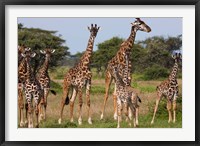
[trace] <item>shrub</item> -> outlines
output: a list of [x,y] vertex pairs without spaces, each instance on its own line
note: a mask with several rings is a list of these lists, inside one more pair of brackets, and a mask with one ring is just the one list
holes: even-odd
[[164,78],[168,77],[169,73],[167,69],[158,65],[155,65],[151,67],[146,69],[144,73],[143,79],[146,80],[151,80],[160,78]]

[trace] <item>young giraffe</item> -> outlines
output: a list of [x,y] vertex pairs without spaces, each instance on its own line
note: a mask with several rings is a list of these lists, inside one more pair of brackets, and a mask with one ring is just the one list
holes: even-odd
[[[131,53],[131,49],[133,45],[135,38],[136,34],[138,30],[146,32],[150,32],[151,30],[152,29],[139,18],[136,18],[136,21],[132,23],[131,31],[130,35],[127,40],[122,43],[119,50],[115,56],[108,62],[108,66],[107,67],[105,80],[106,86],[105,90],[104,103],[102,109],[101,119],[103,119],[105,108],[108,97],[108,92],[113,79],[114,74],[112,73],[114,72],[113,67],[118,67],[119,75],[120,75],[127,86],[130,86],[131,82],[131,61],[129,58],[128,71],[128,78],[124,77],[124,73],[123,70],[126,63],[125,59],[125,55],[126,53],[130,55]],[[117,119],[117,115],[116,100],[117,100],[116,95],[116,84],[115,82],[115,87],[113,95],[114,105],[114,119]]]
[[79,97],[79,115],[78,122],[80,126],[82,123],[82,103],[83,105],[82,96],[82,89],[85,84],[86,88],[86,96],[88,115],[88,123],[91,124],[92,124],[91,116],[90,111],[90,95],[91,83],[91,79],[92,75],[90,69],[90,61],[93,49],[94,41],[98,31],[100,27],[99,26],[98,28],[96,23],[94,27],[92,23],[91,25],[91,29],[89,26],[88,28],[90,32],[90,36],[87,47],[85,52],[81,58],[78,64],[74,67],[69,70],[65,76],[63,86],[63,97],[61,102],[61,106],[60,117],[58,121],[61,125],[62,120],[63,110],[65,105],[69,104],[69,98],[68,96],[69,92],[69,88],[72,87],[73,92],[71,97],[70,100],[70,121],[73,122],[73,113],[74,103],[77,93]]
[[24,124],[24,116],[23,112],[24,108],[24,104],[23,91],[24,85],[26,78],[26,73],[27,71],[26,66],[26,62],[25,58],[22,57],[21,53],[27,52],[31,49],[24,46],[18,46],[18,99],[19,115],[20,123],[20,127],[23,127],[27,121],[26,120]]
[[118,123],[117,128],[120,128],[121,116],[122,106],[122,102],[124,105],[126,110],[125,111],[126,119],[127,117],[130,126],[131,126],[130,117],[129,119],[128,112],[128,108],[130,108],[132,113],[134,116],[133,120],[134,126],[135,128],[137,124],[136,120],[138,119],[137,116],[137,108],[139,107],[137,101],[138,103],[138,97],[137,93],[135,93],[134,89],[130,86],[126,86],[126,85],[123,81],[121,77],[120,77],[118,73],[117,68],[115,68],[114,71],[114,77],[116,84],[116,89],[117,103],[117,107]]
[[[24,85],[26,100],[27,104],[28,124],[28,128],[33,128],[33,109],[35,110],[36,118],[36,127],[39,127],[38,118],[39,108],[38,110],[38,105],[42,96],[43,96],[43,90],[41,90],[39,82],[36,79],[31,68],[30,64],[31,58],[35,57],[36,53],[33,53],[29,51],[29,52],[22,53],[22,55],[25,59],[26,63],[26,69],[27,69],[25,82]],[[34,98],[34,106],[32,103],[32,98]]]
[[[130,126],[131,126],[130,117],[129,119],[128,113],[128,109],[130,109],[130,111],[134,116],[133,120],[134,126],[135,128],[138,123],[138,109],[139,107],[137,101],[138,103],[138,98],[139,98],[137,94],[131,86],[127,86],[125,82],[123,80],[119,75],[117,69],[117,67],[115,67],[114,70],[114,77],[116,85],[116,89],[117,103],[117,108],[118,120],[118,124],[117,128],[120,128],[121,117],[122,103],[124,104],[125,108],[125,114]],[[125,56],[126,60],[126,64],[124,69],[126,73],[128,70],[128,57],[127,55]],[[128,80],[128,76],[126,76],[127,79],[125,80]]]
[[45,59],[44,62],[38,71],[36,77],[37,80],[39,81],[41,89],[44,90],[44,97],[42,97],[40,102],[39,109],[40,109],[39,122],[44,119],[45,121],[46,117],[46,111],[47,103],[47,99],[49,92],[50,91],[55,95],[56,95],[56,92],[52,90],[50,90],[50,83],[50,78],[48,72],[49,63],[51,55],[52,54],[55,52],[55,49],[50,49],[48,48],[44,50],[40,50],[40,53],[44,55],[45,55]]
[[152,124],[154,123],[154,119],[157,111],[158,105],[160,101],[162,96],[165,96],[167,99],[167,108],[169,116],[168,124],[169,123],[172,121],[172,117],[171,110],[173,104],[173,121],[175,124],[176,118],[176,100],[178,97],[178,83],[176,78],[178,70],[178,64],[181,60],[182,58],[180,53],[176,53],[175,56],[173,54],[172,57],[175,61],[174,65],[168,79],[164,81],[158,86],[157,87],[157,96],[156,103],[153,116],[151,123]]

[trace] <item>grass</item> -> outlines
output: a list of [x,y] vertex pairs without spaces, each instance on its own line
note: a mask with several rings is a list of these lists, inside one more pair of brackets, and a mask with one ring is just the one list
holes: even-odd
[[[103,120],[100,120],[101,110],[104,101],[105,85],[105,78],[92,78],[91,95],[90,94],[91,106],[91,111],[93,124],[89,125],[87,122],[87,110],[86,105],[85,92],[83,92],[83,107],[82,112],[83,124],[78,126],[78,96],[75,101],[74,114],[74,123],[70,123],[69,116],[69,105],[64,107],[63,116],[63,122],[59,126],[58,122],[60,110],[60,105],[62,97],[62,87],[63,79],[65,72],[68,68],[61,67],[50,72],[50,76],[52,80],[51,84],[51,88],[57,92],[57,96],[49,94],[48,98],[47,115],[47,119],[40,124],[40,128],[117,128],[117,122],[113,118],[113,103],[112,94],[114,87],[112,83],[109,93],[109,97],[106,106]],[[179,92],[180,98],[177,99],[177,118],[176,123],[168,123],[168,113],[166,107],[166,100],[164,99],[160,102],[153,126],[150,124],[152,117],[155,104],[156,96],[156,86],[160,84],[161,80],[144,81],[134,77],[135,75],[133,77],[132,86],[137,90],[140,97],[142,101],[140,104],[139,117],[139,128],[182,128],[182,80],[180,79],[178,80],[179,86]],[[121,125],[122,128],[129,128],[128,123],[124,120],[125,118],[124,116]]]

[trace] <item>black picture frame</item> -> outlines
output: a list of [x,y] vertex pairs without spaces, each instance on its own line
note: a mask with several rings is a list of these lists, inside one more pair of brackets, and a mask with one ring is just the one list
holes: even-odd
[[[0,43],[1,47],[0,52],[0,57],[1,61],[0,66],[1,71],[0,74],[0,81],[1,85],[0,90],[1,95],[0,100],[0,145],[5,146],[13,145],[11,146],[36,145],[40,145],[44,146],[46,145],[50,146],[55,145],[68,145],[72,146],[83,145],[94,145],[98,146],[103,145],[135,145],[139,146],[148,145],[168,145],[195,146],[200,145],[200,125],[199,127],[200,119],[199,121],[200,115],[200,110],[199,89],[198,91],[199,83],[199,71],[200,53],[199,52],[200,46],[200,0],[122,0],[124,1],[116,0],[114,1],[108,0],[54,0],[1,0],[0,7],[0,16],[1,14],[0,21]],[[6,96],[5,93],[6,88],[5,87],[5,77],[6,79],[5,72],[5,32],[5,10],[7,5],[194,5],[195,7],[195,90],[195,130],[195,141],[153,141],[155,142],[149,141],[135,141],[119,142],[111,141],[107,142],[99,141],[87,141],[82,142],[78,141],[59,142],[37,141],[38,142],[32,141],[25,142],[21,141],[19,142],[13,141],[5,141],[5,101]]]

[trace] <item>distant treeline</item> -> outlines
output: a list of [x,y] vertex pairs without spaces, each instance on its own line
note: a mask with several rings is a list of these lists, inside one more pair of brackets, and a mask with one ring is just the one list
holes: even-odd
[[[143,41],[139,41],[134,43],[132,50],[131,56],[132,64],[132,73],[142,73],[147,75],[152,73],[150,79],[167,76],[173,65],[173,60],[171,57],[172,54],[176,52],[181,52],[182,44],[182,35],[179,35],[175,37],[167,37],[157,36],[148,38]],[[33,63],[34,69],[37,70],[38,66],[40,66],[42,55],[40,55],[39,50],[49,47],[50,48],[56,49],[56,51],[51,59],[50,66],[72,66],[78,62],[83,52],[79,52],[75,55],[71,55],[69,51],[69,47],[66,45],[65,40],[63,40],[61,35],[57,36],[56,31],[52,31],[44,30],[36,28],[25,28],[22,24],[18,24],[18,39],[19,45],[24,45],[31,48],[38,54]],[[115,55],[118,50],[120,45],[124,40],[124,38],[114,37],[101,43],[97,44],[97,50],[93,52],[91,64],[91,67],[96,68],[97,72],[104,72],[106,68],[108,61]]]

